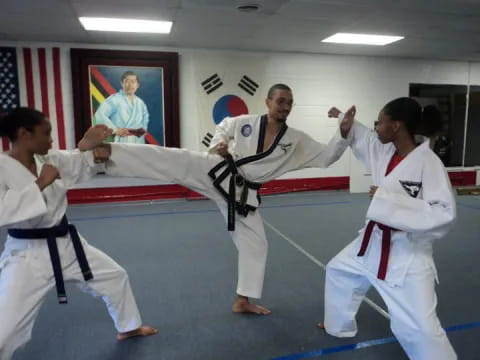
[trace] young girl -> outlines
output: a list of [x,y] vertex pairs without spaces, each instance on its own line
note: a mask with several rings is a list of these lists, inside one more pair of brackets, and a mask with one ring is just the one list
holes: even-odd
[[[357,332],[356,313],[369,287],[373,285],[386,303],[391,320],[391,329],[410,359],[421,360],[451,360],[457,357],[438,319],[435,309],[437,301],[434,287],[437,276],[432,254],[433,241],[446,235],[456,218],[456,206],[448,175],[440,160],[430,148],[428,139],[417,145],[415,135],[431,136],[441,128],[441,114],[434,106],[422,108],[415,100],[408,98],[398,98],[385,105],[379,115],[375,133],[354,120],[355,106],[345,114],[342,123],[342,135],[348,136],[353,153],[371,171],[374,185],[370,190],[371,202],[366,215],[366,225],[360,232],[358,237],[329,262],[327,266],[325,292],[325,317],[322,325],[329,334],[339,337],[353,337]],[[329,112],[330,117],[339,117],[340,111],[333,107]]]
[[86,242],[68,222],[65,216],[67,205],[66,192],[71,185],[96,173],[93,157],[90,151],[112,132],[103,125],[89,129],[79,144],[79,150],[69,151],[51,151],[51,126],[45,115],[38,111],[26,108],[18,108],[0,120],[0,136],[8,137],[12,144],[11,153],[0,155],[0,226],[8,229],[8,235],[0,261],[0,360],[10,359],[15,350],[30,339],[33,325],[42,303],[48,291],[56,286],[59,303],[67,303],[64,281],[75,281],[85,292],[102,296],[119,333],[117,337],[121,340],[135,335],[150,335],[156,333],[156,329],[141,325],[140,317],[125,270],[106,255]]

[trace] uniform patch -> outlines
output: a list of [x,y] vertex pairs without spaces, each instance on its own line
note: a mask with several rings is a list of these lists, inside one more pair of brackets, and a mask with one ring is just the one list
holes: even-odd
[[417,197],[422,187],[422,183],[420,182],[407,181],[403,181],[399,180],[399,181],[404,189],[408,192],[409,195],[415,198]]
[[252,126],[250,124],[246,124],[242,126],[241,130],[241,134],[245,137],[247,137],[251,135],[252,131]]

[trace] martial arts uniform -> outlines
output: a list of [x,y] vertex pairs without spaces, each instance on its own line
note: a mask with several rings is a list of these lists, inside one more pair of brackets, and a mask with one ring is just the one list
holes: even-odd
[[[149,113],[146,105],[143,100],[136,96],[133,97],[133,103],[124,91],[120,89],[120,91],[110,96],[101,103],[94,116],[95,124],[104,124],[115,131],[121,128],[134,129],[142,129],[147,130],[149,122]],[[122,137],[114,134],[114,141],[122,143],[145,143],[145,135],[137,136],[131,135]]]
[[[327,266],[325,292],[325,314],[324,325],[329,334],[340,337],[351,337],[357,334],[355,315],[369,287],[373,285],[386,303],[391,319],[391,329],[410,359],[419,360],[451,360],[457,357],[439,321],[435,310],[437,302],[434,286],[437,276],[433,258],[433,241],[446,235],[451,228],[456,216],[456,204],[447,173],[440,160],[430,149],[428,139],[419,145],[400,162],[394,157],[396,150],[392,143],[382,144],[375,133],[356,121],[349,135],[353,153],[371,172],[374,185],[378,187],[372,199],[366,215],[366,226],[359,231],[358,237],[329,262]],[[398,165],[393,164],[397,160]]]
[[211,199],[216,203],[229,224],[229,230],[239,254],[237,294],[253,298],[261,298],[267,254],[267,242],[262,221],[258,209],[259,201],[258,190],[263,183],[270,181],[287,172],[308,167],[327,167],[339,158],[348,146],[348,142],[337,133],[327,145],[319,143],[303,132],[289,127],[285,124],[269,149],[263,152],[267,116],[245,115],[237,117],[224,119],[217,127],[211,145],[211,149],[222,140],[228,144],[231,156],[226,160],[213,152],[195,152],[184,149],[168,148],[144,145],[112,144],[111,160],[107,164],[107,174],[118,176],[133,176],[156,179],[183,185]]
[[[133,330],[141,326],[141,318],[135,302],[125,270],[105,254],[87,243],[66,220],[65,214],[67,207],[66,191],[74,183],[85,180],[96,172],[92,152],[72,151],[50,151],[47,156],[35,156],[37,170],[39,174],[43,164],[48,163],[58,168],[61,177],[41,191],[35,182],[36,177],[18,161],[6,155],[0,154],[0,226],[7,228],[9,234],[5,243],[5,248],[0,258],[0,360],[9,360],[15,350],[30,339],[33,325],[47,292],[56,286],[59,302],[67,302],[62,280],[76,282],[82,290],[96,296],[102,296],[118,331],[123,332]],[[58,249],[59,269],[53,270],[52,254],[51,246]],[[84,266],[80,266],[82,253]],[[47,236],[52,238],[47,245]]]

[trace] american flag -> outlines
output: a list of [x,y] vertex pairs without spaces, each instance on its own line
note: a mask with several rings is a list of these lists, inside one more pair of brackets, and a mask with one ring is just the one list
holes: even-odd
[[[68,144],[66,128],[73,125],[65,123],[65,102],[70,103],[70,98],[61,90],[67,87],[63,84],[65,67],[63,61],[62,50],[58,48],[26,48],[0,47],[0,113],[6,113],[20,106],[27,106],[41,111],[48,116],[52,125],[52,136],[54,140],[53,148],[60,149],[66,149]],[[7,139],[2,139],[2,151],[7,151],[10,145]]]

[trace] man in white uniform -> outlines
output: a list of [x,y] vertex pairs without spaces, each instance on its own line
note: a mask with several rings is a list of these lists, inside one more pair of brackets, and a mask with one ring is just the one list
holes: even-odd
[[131,71],[127,71],[122,75],[121,82],[122,89],[116,93],[110,96],[101,103],[94,116],[94,122],[97,124],[102,124],[112,129],[114,133],[114,141],[124,143],[145,143],[145,134],[148,128],[149,120],[149,113],[146,105],[142,99],[135,95],[140,85],[137,74]]
[[225,118],[217,127],[208,153],[196,152],[183,149],[136,145],[111,144],[111,160],[107,166],[107,174],[118,176],[135,176],[154,179],[181,184],[215,201],[226,219],[230,233],[238,250],[238,273],[237,296],[232,308],[233,312],[246,313],[269,314],[270,310],[261,306],[250,303],[249,298],[260,298],[262,293],[267,253],[267,242],[261,217],[257,208],[259,204],[258,190],[263,183],[270,181],[287,172],[308,167],[327,167],[341,156],[348,144],[339,134],[335,135],[327,145],[319,143],[303,132],[286,126],[286,121],[293,104],[292,92],[288,86],[279,83],[270,89],[266,101],[268,114],[262,116],[256,115],[244,115],[233,118]]

